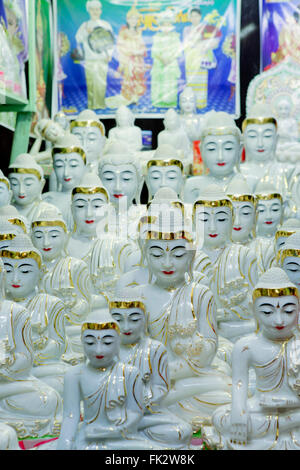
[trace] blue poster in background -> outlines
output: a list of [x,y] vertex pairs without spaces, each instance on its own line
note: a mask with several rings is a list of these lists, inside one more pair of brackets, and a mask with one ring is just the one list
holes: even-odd
[[240,114],[239,63],[240,0],[201,0],[197,2],[173,0],[155,1],[100,0],[59,0],[56,5],[57,15],[57,58],[58,108],[70,116],[75,116],[87,108],[92,109],[101,117],[113,117],[117,108],[122,105],[129,106],[137,117],[162,117],[168,108],[179,109],[178,98],[183,89],[187,85],[192,87],[197,98],[197,113],[205,113],[210,110],[225,111],[238,118]]

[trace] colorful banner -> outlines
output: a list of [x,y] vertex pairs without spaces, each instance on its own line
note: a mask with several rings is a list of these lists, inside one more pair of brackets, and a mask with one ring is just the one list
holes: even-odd
[[240,113],[239,64],[240,0],[199,0],[196,5],[191,1],[167,0],[149,2],[145,0],[101,0],[58,0],[55,6],[57,13],[57,76],[58,110],[63,110],[68,116],[75,116],[86,108],[92,109],[101,117],[112,117],[119,106],[126,105],[139,117],[162,117],[168,108],[179,109],[179,95],[187,84],[193,88],[197,99],[197,113],[204,113],[210,110],[225,111],[239,118]]
[[260,0],[260,17],[261,53],[261,71],[266,70],[280,63],[289,57],[293,61],[300,65],[300,0]]

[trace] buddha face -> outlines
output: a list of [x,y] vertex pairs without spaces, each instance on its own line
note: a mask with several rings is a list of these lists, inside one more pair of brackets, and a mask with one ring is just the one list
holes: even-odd
[[45,183],[45,179],[39,179],[36,175],[28,173],[29,174],[10,173],[9,178],[14,199],[17,205],[24,206],[30,205],[37,200],[39,200]]
[[88,359],[91,365],[96,368],[109,367],[113,362],[115,357],[119,351],[120,339],[118,334],[115,330],[111,329],[96,330],[90,329],[86,329],[82,335],[82,341],[84,352]]
[[111,202],[114,206],[118,206],[124,198],[126,198],[127,206],[128,208],[132,203],[133,199],[137,196],[138,184],[138,176],[135,167],[129,163],[127,164],[118,164],[120,165],[107,164],[103,165],[99,175],[102,182],[109,194],[109,198]]
[[149,271],[155,276],[157,285],[167,288],[170,287],[175,287],[186,281],[185,280],[185,273],[189,271],[194,255],[194,250],[189,249],[187,240],[183,239],[177,240],[148,240],[145,245],[145,254]]
[[248,241],[251,233],[255,225],[255,209],[254,205],[250,202],[242,201],[233,201],[234,213],[232,235],[232,240],[235,242],[241,242]]
[[99,156],[100,156],[105,142],[105,138],[102,134],[99,128],[95,126],[87,126],[85,127],[74,127],[71,132],[79,139],[81,147],[85,150],[86,154],[87,162],[90,163],[98,160]]
[[50,125],[48,125],[44,132],[44,136],[47,140],[51,142],[55,142],[58,138],[58,137],[62,135],[62,131],[60,125],[55,122],[51,122]]
[[220,178],[230,175],[233,171],[238,162],[240,155],[240,144],[235,136],[229,134],[227,135],[209,135],[204,137],[201,147],[202,156],[206,166],[209,170],[211,175]]
[[195,112],[196,106],[196,102],[195,97],[193,93],[186,93],[182,92],[179,99],[180,107],[183,112],[187,114]]
[[172,112],[170,113],[166,113],[166,115],[164,119],[164,125],[166,130],[174,131],[175,130],[179,128],[180,124],[179,117],[177,113],[176,112]]
[[281,222],[283,211],[282,205],[279,199],[274,198],[269,200],[259,200],[257,207],[257,216],[256,229],[257,235],[262,236],[274,236]]
[[12,196],[12,192],[4,182],[0,182],[0,207],[10,204]]
[[107,206],[108,202],[104,194],[100,193],[92,194],[91,195],[80,193],[76,193],[73,198],[72,203],[72,212],[77,231],[82,234],[91,235],[96,235],[96,231],[98,222],[102,220],[105,216],[107,212]]
[[195,215],[197,230],[198,233],[203,233],[203,246],[209,249],[221,248],[231,241],[232,225],[232,211],[228,206],[215,207],[198,206]]
[[143,310],[139,308],[112,308],[110,312],[115,321],[117,321],[119,325],[121,334],[121,344],[125,344],[124,345],[137,343],[140,339],[145,329],[145,316]]
[[300,287],[300,258],[296,256],[288,256],[283,260],[282,267],[288,276],[291,282],[297,286],[299,289]]
[[63,228],[59,226],[38,226],[32,228],[32,241],[34,245],[40,252],[44,261],[51,261],[58,258],[61,254],[65,246],[67,239],[67,235]]
[[292,107],[292,105],[287,99],[283,99],[279,101],[276,107],[278,118],[282,119],[286,119],[290,116]]
[[246,156],[254,162],[259,163],[267,161],[272,160],[274,151],[275,151],[277,140],[277,134],[275,125],[272,123],[268,123],[264,124],[249,124],[246,128],[244,134],[244,141]]
[[299,306],[297,297],[292,295],[286,295],[288,296],[272,297],[263,296],[256,299],[254,304],[255,314],[258,319],[263,335],[272,340],[281,340],[291,336],[295,327],[297,326],[298,320],[298,312]]
[[53,165],[57,180],[62,186],[62,191],[69,191],[80,183],[85,171],[86,166],[80,154],[73,152],[75,153],[63,154],[55,154],[53,160]]
[[183,175],[181,170],[178,165],[162,166],[154,165],[149,168],[147,174],[146,179],[147,187],[152,198],[160,188],[164,187],[168,187],[176,191],[177,195],[180,195],[182,188],[184,180]]
[[35,259],[29,257],[21,260],[7,258],[6,256],[2,258],[6,272],[6,279],[5,284],[6,290],[10,296],[14,299],[19,299],[28,297],[34,290],[38,283],[40,274],[40,270],[38,265]]

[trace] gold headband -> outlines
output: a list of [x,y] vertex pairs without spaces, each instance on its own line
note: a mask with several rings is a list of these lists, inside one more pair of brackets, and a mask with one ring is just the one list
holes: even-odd
[[33,221],[31,225],[32,229],[36,227],[54,227],[58,226],[62,228],[63,228],[64,231],[67,232],[67,227],[65,223],[63,221],[59,220],[53,220],[49,221],[45,220],[46,221]]
[[7,188],[10,189],[10,185],[8,180],[3,178],[0,178],[0,184],[1,182],[6,184]]
[[149,230],[151,231],[148,231],[146,236],[146,240],[163,240],[167,241],[174,240],[178,240],[182,239],[186,240],[190,243],[193,243],[193,239],[191,235],[187,232],[183,230],[184,231],[172,232],[163,232],[155,231]]
[[27,231],[25,223],[21,220],[17,218],[11,218],[13,219],[8,219],[9,222],[13,224],[11,225],[16,225],[21,227],[23,229],[24,233],[27,233]]
[[16,236],[15,234],[11,233],[7,233],[3,234],[0,234],[0,241],[9,240],[13,240]]
[[295,233],[295,231],[279,230],[278,230],[275,235],[275,239],[277,242],[278,238],[283,237],[287,237]]
[[103,330],[108,330],[112,329],[117,331],[118,334],[120,334],[120,329],[118,324],[112,321],[113,322],[95,323],[87,322],[82,325],[81,329],[81,333],[88,329],[91,330],[98,330],[96,331]]
[[170,166],[174,165],[179,167],[183,173],[184,168],[183,164],[180,160],[176,159],[170,159],[168,160],[149,160],[147,164],[147,169],[148,169],[153,166],[157,166],[162,167]]
[[58,154],[65,154],[76,153],[80,154],[85,164],[86,162],[86,156],[85,151],[80,147],[73,146],[69,147],[61,148],[56,147],[56,148],[54,147],[52,151],[52,155],[53,157]]
[[283,202],[281,194],[277,193],[271,193],[269,194],[256,194],[255,196],[257,200],[265,200],[278,199],[282,202],[281,203]]
[[109,303],[109,309],[122,309],[137,308],[143,310],[145,313],[145,304],[140,301],[112,301],[110,302]]
[[138,231],[140,231],[141,227],[145,224],[147,224],[156,223],[157,219],[157,217],[155,216],[148,216],[148,215],[140,218],[138,225]]
[[42,175],[41,174],[37,169],[29,168],[9,168],[9,173],[27,174],[31,174],[35,175],[40,181],[42,179]]
[[41,268],[42,262],[41,257],[37,252],[33,251],[17,252],[11,251],[8,249],[6,250],[1,250],[0,253],[0,257],[8,258],[12,259],[21,260],[28,258],[30,258],[34,259],[37,263],[39,268]]
[[278,254],[278,258],[280,259],[281,263],[283,262],[285,258],[290,257],[300,257],[300,249],[285,249],[283,248]]
[[232,135],[236,137],[240,138],[240,131],[238,128],[226,127],[219,127],[215,128],[211,127],[211,128],[204,129],[202,133],[201,134],[202,139],[209,135]]
[[258,288],[253,291],[253,295],[252,296],[254,301],[258,298],[263,296],[270,297],[276,297],[287,296],[292,295],[297,297],[299,296],[297,287],[285,287],[283,288]]
[[86,120],[84,121],[71,121],[70,126],[70,130],[71,130],[75,127],[97,127],[99,128],[102,135],[104,136],[105,130],[103,124],[100,123],[100,122],[92,120]]
[[231,201],[227,199],[221,199],[219,200],[215,200],[211,201],[207,200],[198,200],[194,203],[193,208],[193,218],[194,216],[198,205],[199,206],[203,206],[212,208],[221,207],[229,207],[233,212],[233,206]]
[[74,187],[72,191],[72,199],[75,195],[76,194],[90,194],[88,195],[97,194],[104,194],[107,200],[109,200],[109,197],[107,192],[105,188],[101,187]]
[[256,118],[247,118],[243,121],[242,126],[242,131],[244,132],[246,128],[249,124],[257,124],[261,125],[270,123],[275,125],[276,130],[277,128],[277,122],[275,118],[271,117],[258,117]]
[[244,194],[246,195],[228,195],[228,196],[232,201],[239,202],[249,202],[255,205],[255,199],[254,195],[248,195]]

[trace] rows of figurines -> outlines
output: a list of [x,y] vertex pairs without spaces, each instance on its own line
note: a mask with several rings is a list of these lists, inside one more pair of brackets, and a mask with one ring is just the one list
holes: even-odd
[[[300,373],[299,312],[300,258],[299,167],[276,160],[277,121],[266,106],[254,105],[240,130],[231,116],[222,112],[210,112],[198,119],[191,89],[185,89],[181,96],[182,114],[169,110],[165,117],[165,129],[159,136],[155,151],[142,151],[141,130],[136,126],[130,109],[122,106],[116,113],[117,125],[105,137],[105,127],[94,112],[86,110],[70,123],[63,114],[38,123],[38,138],[29,153],[18,155],[0,179],[0,449],[18,448],[18,441],[31,438],[52,440],[38,449],[194,449],[193,436],[200,431],[203,441],[214,449],[300,449]],[[193,140],[199,140],[204,167],[202,175],[191,176]],[[148,192],[148,204],[142,204],[140,198],[144,186]],[[45,192],[45,169],[52,168]],[[50,143],[46,150],[40,151],[43,138]],[[243,146],[247,161],[240,162]]]

